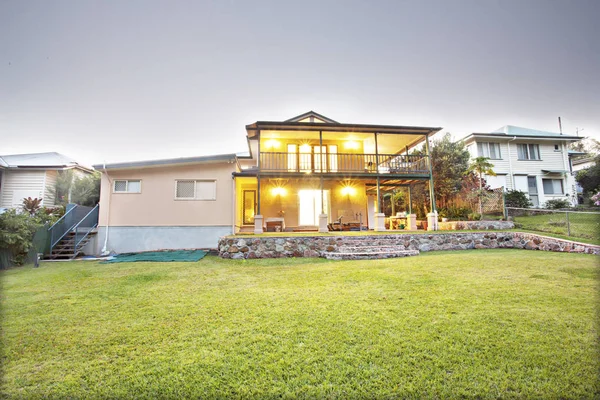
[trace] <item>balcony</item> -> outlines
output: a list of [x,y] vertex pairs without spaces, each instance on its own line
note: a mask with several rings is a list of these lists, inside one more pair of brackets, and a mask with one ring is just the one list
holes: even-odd
[[326,154],[302,153],[289,153],[268,152],[260,154],[260,172],[285,173],[345,174],[402,175],[429,175],[429,157],[420,155],[378,154],[356,154],[330,153]]

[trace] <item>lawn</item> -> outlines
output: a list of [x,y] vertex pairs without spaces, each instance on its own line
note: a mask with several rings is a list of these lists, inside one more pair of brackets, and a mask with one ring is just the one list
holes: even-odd
[[532,215],[514,216],[513,218],[516,228],[541,232],[559,235],[572,240],[579,240],[596,244],[600,244],[600,213],[595,214],[591,213],[569,213],[569,219],[567,223],[566,213],[560,212],[549,214],[536,213],[535,211],[531,211]]
[[0,272],[2,320],[2,396],[12,398],[472,398],[598,398],[599,347],[596,309],[600,276],[597,256],[515,250],[481,250],[473,251],[426,253],[416,257],[371,261],[330,261],[318,259],[224,260],[210,256],[197,263],[146,263],[100,264],[96,262],[43,263],[40,268],[24,267]]

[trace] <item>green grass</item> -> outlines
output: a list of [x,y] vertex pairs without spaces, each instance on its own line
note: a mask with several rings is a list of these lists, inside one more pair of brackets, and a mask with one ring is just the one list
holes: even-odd
[[526,216],[514,216],[513,219],[517,229],[521,229],[558,235],[573,240],[578,240],[600,244],[600,214],[582,213],[569,213],[570,236],[565,213],[558,212],[553,214],[541,214]]
[[40,268],[23,267],[1,272],[2,395],[9,398],[422,398],[598,398],[599,347],[596,309],[600,276],[597,256],[512,250],[469,251],[430,253],[403,259],[337,262],[318,259],[224,260],[211,256],[197,263],[145,263],[99,264],[95,262],[44,263]]

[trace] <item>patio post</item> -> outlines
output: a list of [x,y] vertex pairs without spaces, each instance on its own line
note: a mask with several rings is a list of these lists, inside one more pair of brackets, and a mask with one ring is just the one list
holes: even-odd
[[426,152],[429,162],[429,180],[430,202],[430,208],[431,212],[427,214],[428,226],[427,230],[438,230],[438,218],[436,207],[434,188],[433,176],[432,169],[432,161],[429,143],[429,138],[427,133],[425,136],[425,144]]
[[319,232],[324,233],[329,231],[327,224],[328,220],[328,216],[326,213],[324,199],[324,185],[323,174],[326,170],[326,165],[324,162],[323,154],[323,150],[322,131],[319,131],[319,145],[320,149],[319,153],[320,161],[320,184],[321,206],[321,212],[319,215]]
[[263,217],[261,213],[261,179],[260,175],[261,165],[261,158],[260,135],[260,129],[257,133],[258,139],[258,161],[257,184],[257,210],[256,214],[254,218],[254,234],[263,234]]
[[374,230],[377,231],[385,231],[385,214],[381,212],[383,210],[380,184],[379,167],[378,137],[377,132],[374,132],[375,145],[376,161],[377,187],[377,199],[375,212],[374,217],[374,223],[375,221]]

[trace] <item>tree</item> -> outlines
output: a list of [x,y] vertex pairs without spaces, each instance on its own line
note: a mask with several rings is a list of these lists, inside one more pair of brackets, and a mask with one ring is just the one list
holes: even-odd
[[576,180],[583,189],[585,193],[589,194],[596,191],[600,190],[600,155],[597,155],[594,159],[595,162],[594,165],[586,169],[579,171],[576,176]]
[[94,206],[99,202],[100,192],[100,175],[98,172],[82,177],[77,177],[73,170],[64,170],[59,172],[54,190],[51,191],[55,196],[55,203],[63,206],[69,203],[74,203],[86,206]]
[[598,140],[591,138],[586,138],[576,142],[574,142],[569,145],[569,149],[577,152],[586,153],[585,155],[575,156],[573,159],[584,158],[597,155],[600,151],[600,143]]
[[468,168],[466,172],[473,172],[477,174],[479,179],[479,190],[478,194],[479,200],[479,214],[482,215],[482,197],[484,193],[483,188],[483,176],[484,174],[492,176],[496,176],[496,174],[493,170],[494,165],[488,161],[491,160],[487,157],[476,157],[472,162]]
[[100,192],[100,174],[96,171],[95,173],[75,180],[72,190],[72,202],[84,206],[95,206],[99,202]]
[[451,199],[460,191],[464,177],[469,165],[469,153],[462,141],[452,142],[450,133],[446,133],[440,140],[435,140],[431,149],[432,169],[434,184],[434,192],[436,196],[436,201],[442,206],[446,206]]
[[[434,191],[436,198],[436,203],[441,207],[447,206],[461,190],[464,177],[469,164],[469,153],[462,142],[453,142],[450,133],[446,133],[441,139],[433,141],[431,151],[432,172],[434,183]],[[424,149],[413,151],[412,154],[425,155]]]

